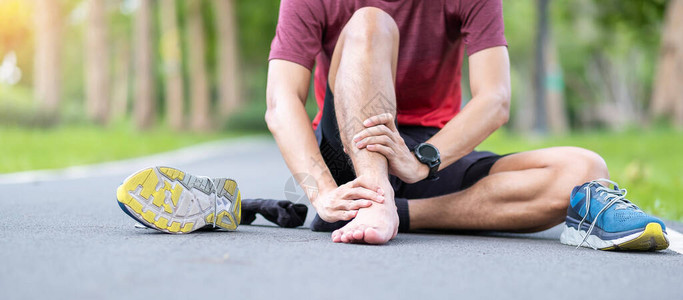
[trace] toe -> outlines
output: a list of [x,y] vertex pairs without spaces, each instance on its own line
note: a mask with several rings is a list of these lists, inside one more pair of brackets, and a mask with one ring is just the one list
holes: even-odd
[[377,231],[376,229],[372,228],[366,228],[364,232],[364,242],[368,243],[369,244],[383,244],[387,243],[390,239],[390,237],[386,236],[384,236]]
[[354,240],[363,240],[364,232],[363,230],[354,230],[352,236]]
[[346,243],[352,242],[349,239],[349,234],[347,233],[343,233],[340,238],[341,242]]
[[344,236],[345,236],[349,243],[352,243],[356,241],[354,238],[354,231],[352,230],[345,232]]
[[331,235],[332,241],[336,243],[341,242],[341,234],[339,230],[335,230]]

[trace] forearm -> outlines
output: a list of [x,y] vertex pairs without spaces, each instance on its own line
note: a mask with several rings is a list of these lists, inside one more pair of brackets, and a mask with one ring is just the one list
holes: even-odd
[[[292,174],[308,174],[315,179],[316,185],[313,189],[303,186],[307,183],[299,182],[304,188],[310,201],[314,202],[317,196],[319,190],[328,190],[336,188],[337,186],[319,151],[315,137],[309,120],[303,105],[303,102],[298,99],[279,99],[276,105],[270,105],[266,114],[266,119],[268,126],[276,141],[287,165]],[[304,178],[297,178],[298,181]],[[275,101],[270,101],[270,103],[275,103]]]
[[444,168],[466,155],[472,151],[491,134],[507,122],[509,114],[509,97],[505,93],[499,94],[490,93],[475,97],[465,106],[463,110],[446,124],[444,128],[427,141],[438,149],[441,155],[441,162],[440,169]]

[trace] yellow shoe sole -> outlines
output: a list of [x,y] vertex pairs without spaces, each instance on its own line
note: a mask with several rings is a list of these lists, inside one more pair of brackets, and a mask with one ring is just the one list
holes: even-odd
[[612,250],[635,251],[650,251],[663,250],[669,248],[669,241],[660,224],[658,223],[649,223],[641,234],[634,239],[613,246],[600,249],[601,250]]
[[174,168],[164,167],[154,167],[141,170],[126,178],[117,190],[117,200],[121,208],[132,218],[146,226],[163,232],[177,234],[188,233],[209,226],[215,226],[229,230],[236,230],[241,218],[241,198],[237,183],[233,180],[224,178],[212,179],[204,177],[197,177]]

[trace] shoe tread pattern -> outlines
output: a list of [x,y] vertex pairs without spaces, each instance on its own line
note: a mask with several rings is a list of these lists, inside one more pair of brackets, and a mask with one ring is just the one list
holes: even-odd
[[214,205],[207,200],[213,199],[215,191],[212,182],[207,178],[199,178],[173,168],[165,167],[155,167],[141,170],[127,178],[117,190],[117,198],[138,220],[148,226],[167,233],[189,233],[206,225],[205,216],[213,212]]

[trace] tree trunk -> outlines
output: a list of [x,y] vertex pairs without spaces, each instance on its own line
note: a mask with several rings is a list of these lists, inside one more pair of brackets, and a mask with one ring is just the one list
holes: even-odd
[[241,103],[241,87],[238,74],[239,67],[235,17],[234,10],[235,0],[213,0],[216,6],[219,46],[219,110],[222,117],[226,117],[236,109]]
[[135,92],[134,115],[137,127],[141,129],[145,129],[151,127],[155,122],[155,91],[154,86],[153,63],[152,28],[152,1],[139,1],[139,6],[136,13],[135,20],[135,29],[134,27],[136,41],[135,50],[135,82],[136,80]]
[[116,120],[126,115],[128,111],[130,78],[132,61],[131,60],[131,46],[129,37],[117,39],[114,49],[115,54],[113,55],[114,63],[114,89],[112,95],[112,101],[110,115],[110,120]]
[[522,66],[513,64],[510,70],[512,78],[519,78],[524,79],[518,81],[512,91],[513,92],[512,96],[514,100],[514,104],[512,107],[514,110],[512,126],[514,131],[520,133],[529,134],[533,132],[535,124],[535,115],[534,82],[527,79],[532,78],[532,71],[527,66],[523,65]]
[[106,8],[105,0],[89,0],[88,3],[86,38],[85,65],[86,105],[88,118],[100,124],[106,124],[108,119],[110,100],[110,88],[109,59]]
[[535,104],[536,104],[534,117],[535,121],[535,129],[538,133],[545,134],[548,129],[548,123],[546,117],[546,88],[545,84],[546,76],[546,61],[544,47],[547,43],[548,35],[548,5],[549,0],[537,0],[538,16],[535,51],[535,72],[534,76],[535,94]]
[[183,122],[184,106],[183,102],[184,96],[184,90],[182,76],[180,37],[178,29],[176,7],[175,1],[163,1],[161,4],[161,17],[162,29],[161,52],[164,63],[164,69],[166,80],[166,84],[165,88],[166,92],[166,116],[172,129],[177,130],[183,129]]
[[678,127],[683,128],[683,36],[680,29],[683,28],[683,0],[671,0],[667,9],[660,53],[656,76],[651,109],[654,117],[673,117],[675,123]]
[[61,8],[60,1],[48,0],[36,0],[36,11],[35,15],[36,29],[36,38],[34,66],[34,88],[35,98],[38,103],[42,105],[42,109],[56,116],[58,111],[61,100],[61,65],[62,25]]
[[190,85],[191,107],[191,121],[192,129],[196,131],[206,131],[212,128],[211,118],[209,112],[210,105],[208,80],[207,78],[205,62],[205,43],[201,11],[201,0],[187,0],[187,5],[189,46]]
[[545,89],[545,93],[547,124],[553,134],[565,134],[568,130],[568,122],[567,113],[565,105],[564,92],[564,84],[562,70],[557,57],[557,48],[552,37],[545,38],[546,43],[543,47],[545,61],[544,66],[546,68],[544,81]]

